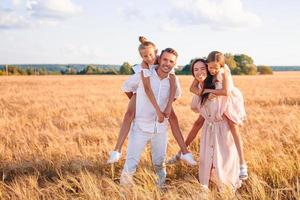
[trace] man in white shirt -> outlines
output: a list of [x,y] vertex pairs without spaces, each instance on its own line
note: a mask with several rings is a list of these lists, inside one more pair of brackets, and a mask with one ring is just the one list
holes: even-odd
[[[132,177],[136,170],[137,165],[140,159],[141,154],[146,146],[147,142],[151,142],[151,151],[152,161],[155,170],[159,178],[158,185],[161,186],[164,184],[166,176],[166,170],[164,164],[166,154],[168,134],[167,136],[168,120],[166,119],[161,123],[158,122],[156,112],[145,92],[142,81],[129,81],[132,88],[137,88],[136,97],[136,112],[128,142],[126,158],[125,164],[121,176],[121,185],[132,183]],[[168,102],[169,98],[170,88],[169,73],[176,64],[177,57],[178,55],[176,51],[168,47],[167,49],[163,50],[159,59],[159,66],[151,68],[150,82],[154,95],[161,110],[164,110]],[[181,93],[179,83],[177,79],[176,93],[175,98],[179,97]],[[135,79],[140,79],[140,74],[135,74]]]

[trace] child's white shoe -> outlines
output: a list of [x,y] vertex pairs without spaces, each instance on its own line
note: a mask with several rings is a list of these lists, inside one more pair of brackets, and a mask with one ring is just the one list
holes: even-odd
[[113,151],[109,153],[111,154],[110,155],[108,160],[107,163],[110,164],[117,162],[118,162],[121,157],[121,153],[117,151]]
[[194,159],[192,153],[188,153],[184,154],[181,154],[181,155],[180,159],[185,161],[188,165],[197,165],[197,163]]
[[239,176],[240,180],[246,180],[248,178],[248,174],[247,165],[246,164],[242,164],[241,166],[240,164],[240,169]]

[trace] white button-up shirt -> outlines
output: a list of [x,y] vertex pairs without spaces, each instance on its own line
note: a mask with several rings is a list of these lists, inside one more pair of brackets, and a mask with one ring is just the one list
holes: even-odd
[[[131,76],[124,84],[124,85],[135,90],[136,87],[136,112],[134,121],[135,125],[139,126],[143,131],[152,133],[159,132],[163,132],[167,131],[168,125],[168,121],[166,118],[161,124],[157,120],[157,115],[153,105],[151,103],[145,92],[143,84],[141,80],[141,75],[142,74],[138,73]],[[156,67],[151,67],[150,69],[151,73],[150,78],[150,84],[156,100],[162,112],[165,109],[169,100],[170,90],[170,83],[169,76],[161,80],[156,71]],[[176,89],[175,98],[178,98],[181,94],[181,90],[179,82],[176,76]]]

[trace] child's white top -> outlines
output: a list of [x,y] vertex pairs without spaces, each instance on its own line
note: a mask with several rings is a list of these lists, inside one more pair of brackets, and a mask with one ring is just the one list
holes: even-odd
[[[140,73],[142,72],[140,71],[143,71],[144,77],[148,77],[151,76],[151,68],[158,66],[156,65],[150,65],[149,69],[146,69],[141,66],[141,64],[136,64],[138,65],[134,65],[132,68],[135,74]],[[174,68],[176,67],[173,67],[171,71],[170,72],[170,73],[175,75],[175,70]]]
[[228,85],[229,83],[228,88],[230,92],[232,90],[234,86],[233,81],[230,70],[230,69],[225,63],[224,67],[221,68],[216,76],[216,80],[217,78],[218,82],[216,82],[216,89],[222,89],[223,75],[225,72],[226,71],[227,73]]

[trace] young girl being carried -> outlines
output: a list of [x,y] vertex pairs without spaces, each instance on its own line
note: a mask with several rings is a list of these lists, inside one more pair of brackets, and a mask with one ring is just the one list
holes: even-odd
[[[147,95],[150,101],[154,107],[156,111],[157,117],[157,122],[163,122],[165,118],[169,118],[169,120],[173,134],[182,151],[181,159],[185,161],[191,165],[197,165],[196,161],[193,159],[192,154],[188,151],[181,133],[179,127],[177,117],[174,112],[172,108],[172,104],[174,100],[175,96],[176,86],[176,79],[174,71],[170,73],[170,91],[169,100],[167,105],[163,112],[161,111],[151,88],[150,82],[149,73],[151,73],[149,69],[157,64],[157,50],[155,44],[149,41],[144,37],[139,37],[140,45],[138,49],[143,61],[140,65],[136,65],[132,68],[136,74],[140,73],[142,78],[141,78]],[[128,82],[129,81],[140,81],[134,79],[132,75],[125,83],[122,87],[122,89],[126,94],[130,100],[121,127],[115,148],[111,153],[107,163],[113,163],[118,162],[121,157],[121,149],[128,134],[133,120],[135,116],[136,94],[136,88],[130,88]]]
[[[208,89],[202,90],[201,83],[197,80],[202,80],[201,77],[195,78],[189,90],[196,95],[192,99],[191,109],[196,112],[199,112],[199,106],[201,101],[200,97],[202,94],[209,93],[209,99],[214,97],[214,95],[219,96],[227,96],[226,104],[224,113],[227,120],[238,152],[240,164],[240,171],[239,176],[241,180],[246,180],[248,177],[247,166],[244,157],[242,145],[242,140],[238,130],[238,125],[241,125],[246,118],[246,114],[244,106],[244,102],[243,97],[239,89],[234,86],[232,77],[230,71],[229,67],[225,63],[225,57],[222,53],[217,51],[214,51],[209,54],[206,62],[208,63],[208,72],[214,76],[214,80],[216,85],[218,85],[217,89]],[[194,123],[192,128],[187,137],[185,142],[187,146],[191,143],[201,128],[204,122],[204,118],[200,114],[198,118]],[[196,59],[192,65],[192,69],[201,67],[195,67],[196,65],[200,65],[205,61],[201,59]],[[168,161],[171,163],[174,162],[178,159],[178,154]],[[195,77],[196,75],[193,69],[193,76]],[[198,75],[201,76],[201,73]]]

